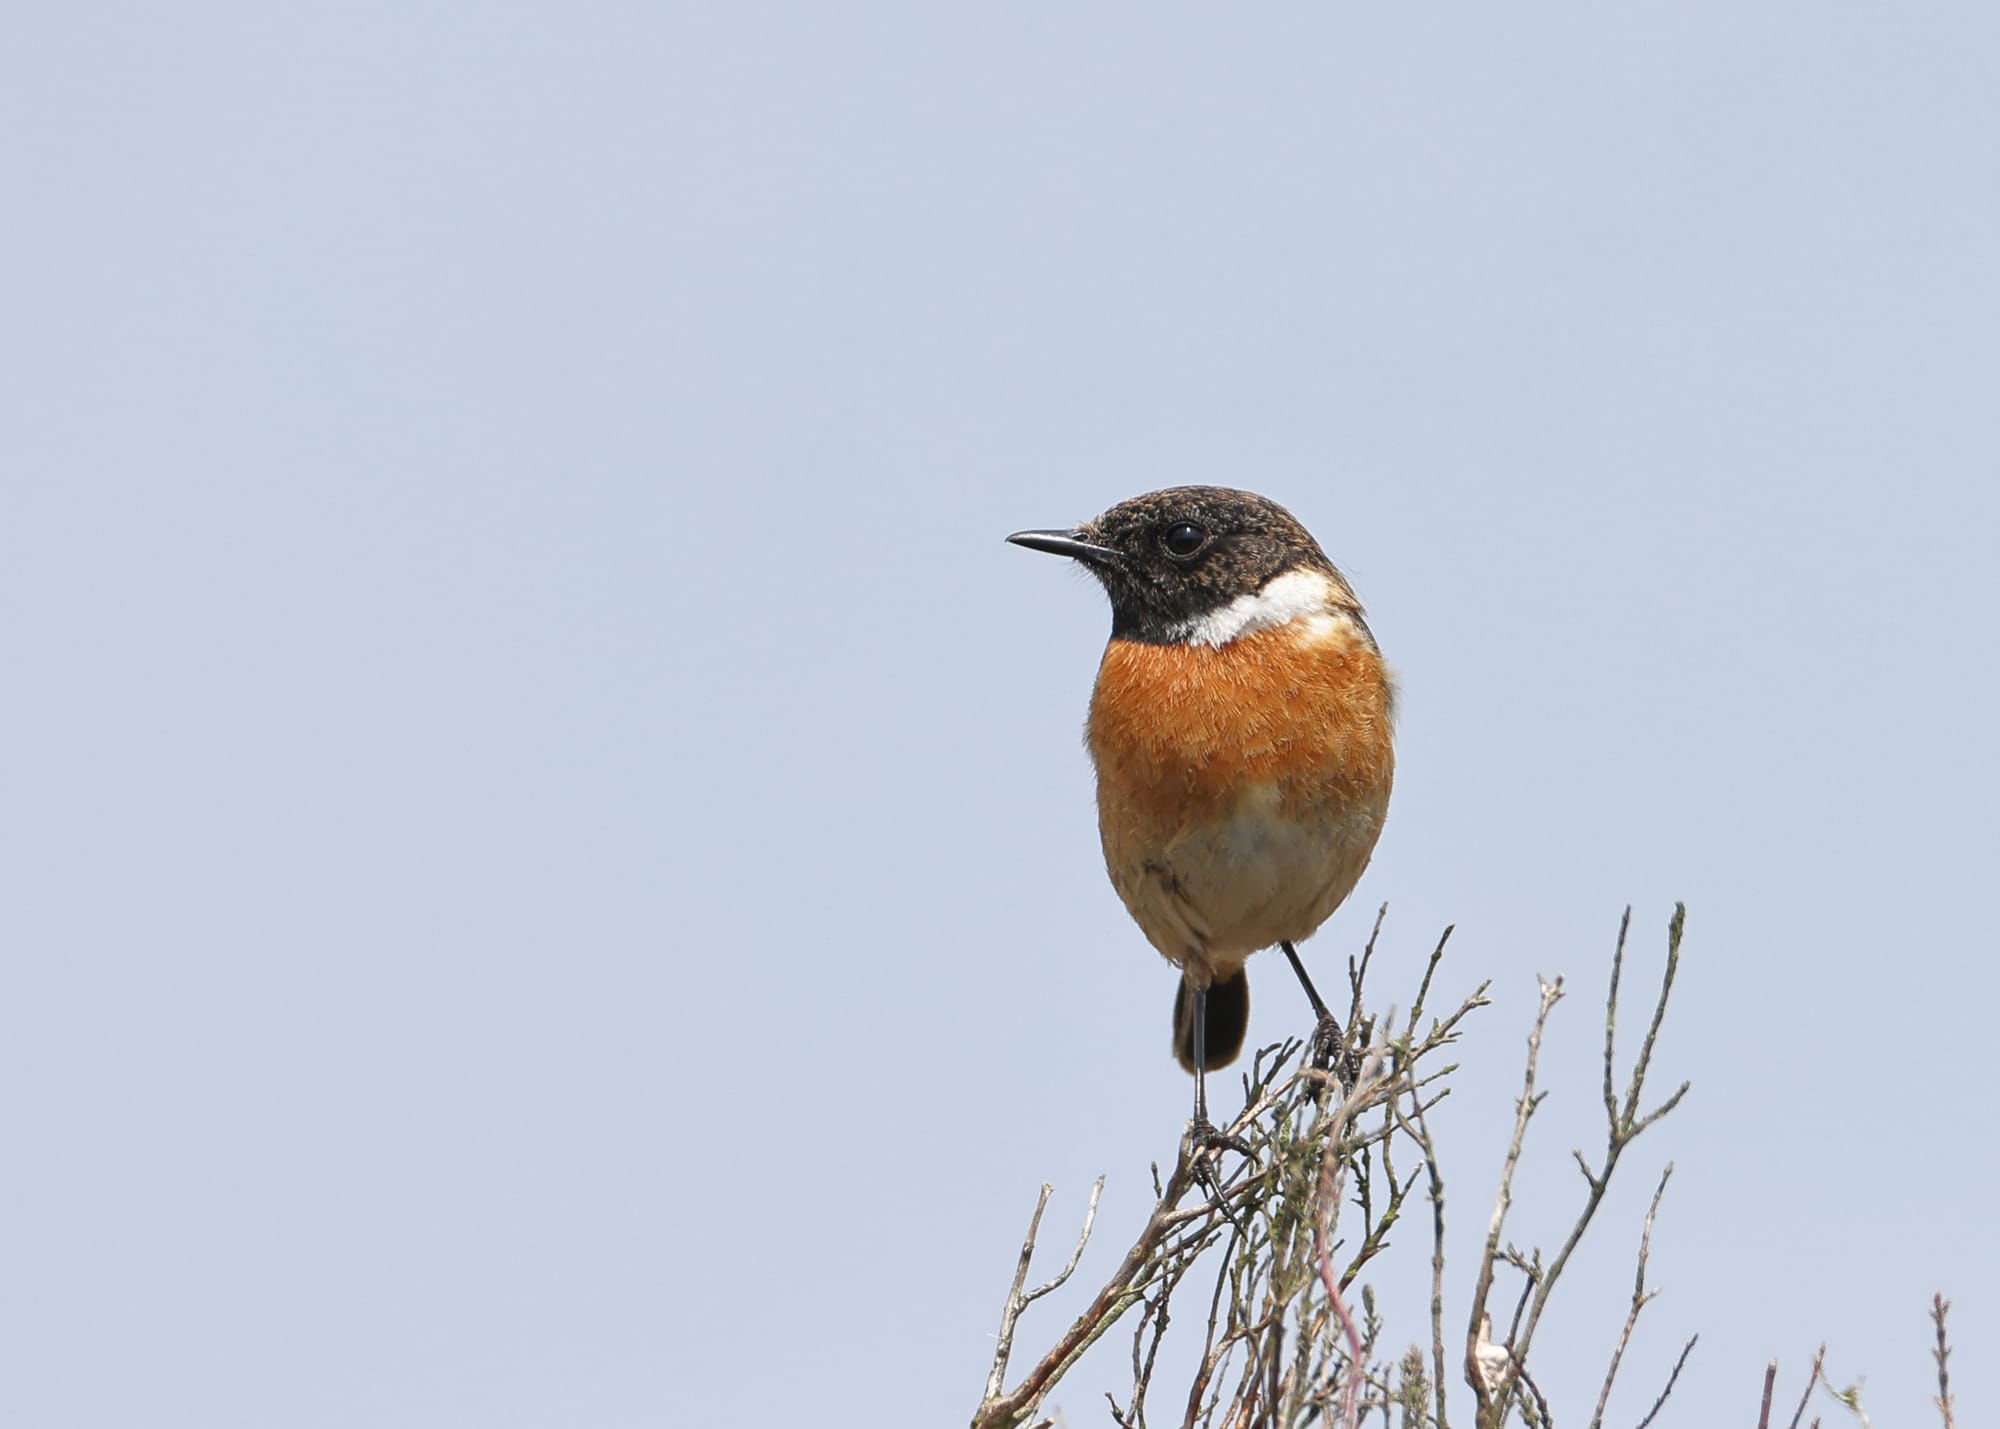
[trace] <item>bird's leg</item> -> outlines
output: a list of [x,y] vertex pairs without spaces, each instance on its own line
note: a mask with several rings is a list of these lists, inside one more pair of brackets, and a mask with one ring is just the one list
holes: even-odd
[[1332,1067],[1343,1040],[1342,1029],[1315,988],[1293,944],[1283,940],[1280,944],[1309,1000],[1317,1019],[1310,1045],[1310,1066],[1325,1072]]
[[1213,1150],[1234,1150],[1248,1159],[1252,1150],[1244,1139],[1220,1131],[1208,1118],[1205,1093],[1206,1048],[1205,1044],[1206,986],[1192,988],[1194,997],[1192,1029],[1196,1085],[1193,1117],[1188,1134],[1194,1161],[1194,1173],[1198,1181],[1212,1189],[1214,1202],[1227,1213],[1220,1176],[1210,1162],[1208,1153]]

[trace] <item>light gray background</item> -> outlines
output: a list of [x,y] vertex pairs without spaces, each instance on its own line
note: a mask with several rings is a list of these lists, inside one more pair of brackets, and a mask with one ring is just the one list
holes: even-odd
[[[1597,1004],[1619,908],[1637,905],[1635,993],[1649,988],[1672,900],[1691,904],[1686,971],[1658,1076],[1697,1084],[1682,1112],[1639,1145],[1537,1351],[1563,1421],[1581,1423],[1623,1310],[1640,1212],[1660,1162],[1679,1163],[1654,1242],[1656,1282],[1612,1422],[1636,1422],[1686,1334],[1701,1332],[1672,1421],[1749,1423],[1767,1356],[1794,1393],[1818,1339],[1886,1425],[1927,1421],[1929,1292],[1957,1295],[1962,1424],[1991,1419],[2000,1332],[1990,1042],[2000,279],[2000,22],[1987,4],[1713,4],[1003,7],[360,4],[43,7],[6,45],[6,447],[1,482],[0,1420],[16,1426],[624,1426],[960,1423],[977,1397],[1013,1252],[1041,1179],[1063,1240],[1093,1175],[1112,1178],[1085,1279],[1105,1274],[1185,1116],[1188,1085],[1166,1055],[1171,983],[1102,880],[1078,725],[1106,615],[1089,584],[999,540],[1173,482],[1239,483],[1286,501],[1352,576],[1405,683],[1401,784],[1374,870],[1309,952],[1330,978],[1387,899],[1382,994],[1399,998],[1441,925],[1459,925],[1445,990],[1496,980],[1443,1131],[1453,1208],[1455,1324],[1490,1199],[1538,971],[1568,974],[1515,1232],[1558,1232],[1580,1191],[1567,1148],[1595,1142]],[[1281,961],[1258,962],[1255,1037],[1305,1028]],[[1124,1376],[1115,1353],[1078,1372],[1061,1402],[1085,1425]],[[1074,1308],[1052,1304],[1023,1329],[1037,1343]],[[1420,1224],[1400,1275],[1422,1286]]]

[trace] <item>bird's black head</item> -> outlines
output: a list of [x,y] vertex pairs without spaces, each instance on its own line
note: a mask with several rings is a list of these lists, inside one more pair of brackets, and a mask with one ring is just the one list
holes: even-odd
[[1320,577],[1330,603],[1360,613],[1351,591],[1309,533],[1282,506],[1253,493],[1221,487],[1187,486],[1156,491],[1121,502],[1097,518],[1071,530],[1017,532],[1007,538],[1012,543],[1078,560],[1104,584],[1113,608],[1113,638],[1164,645],[1200,639],[1203,621],[1242,599],[1255,597],[1279,577],[1296,571]]

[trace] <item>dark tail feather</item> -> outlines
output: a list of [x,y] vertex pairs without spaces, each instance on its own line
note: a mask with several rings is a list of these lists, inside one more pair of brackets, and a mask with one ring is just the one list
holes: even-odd
[[[1206,993],[1203,1038],[1206,1070],[1228,1065],[1239,1054],[1246,1036],[1249,1012],[1249,989],[1245,970],[1240,968],[1231,978],[1211,984]],[[1192,1074],[1196,1069],[1193,1012],[1195,1001],[1193,990],[1184,979],[1178,988],[1173,1011],[1174,1053],[1181,1066]]]

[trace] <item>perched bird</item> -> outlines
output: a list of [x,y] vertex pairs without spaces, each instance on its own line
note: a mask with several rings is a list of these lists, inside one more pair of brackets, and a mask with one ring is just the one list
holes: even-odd
[[1203,1072],[1235,1059],[1246,1035],[1249,1005],[1244,963],[1257,949],[1282,946],[1318,1015],[1317,1046],[1335,1045],[1339,1028],[1311,983],[1294,945],[1314,933],[1350,893],[1370,860],[1386,815],[1393,775],[1391,683],[1354,591],[1311,536],[1284,508],[1253,492],[1190,485],[1137,496],[1074,529],[1018,531],[1009,542],[1077,560],[1104,586],[1113,622],[1090,705],[1086,740],[1096,768],[1100,835],[1111,883],[1150,943],[1182,972],[1173,1012],[1174,1055],[1196,1077],[1195,1130],[1210,1138]]

